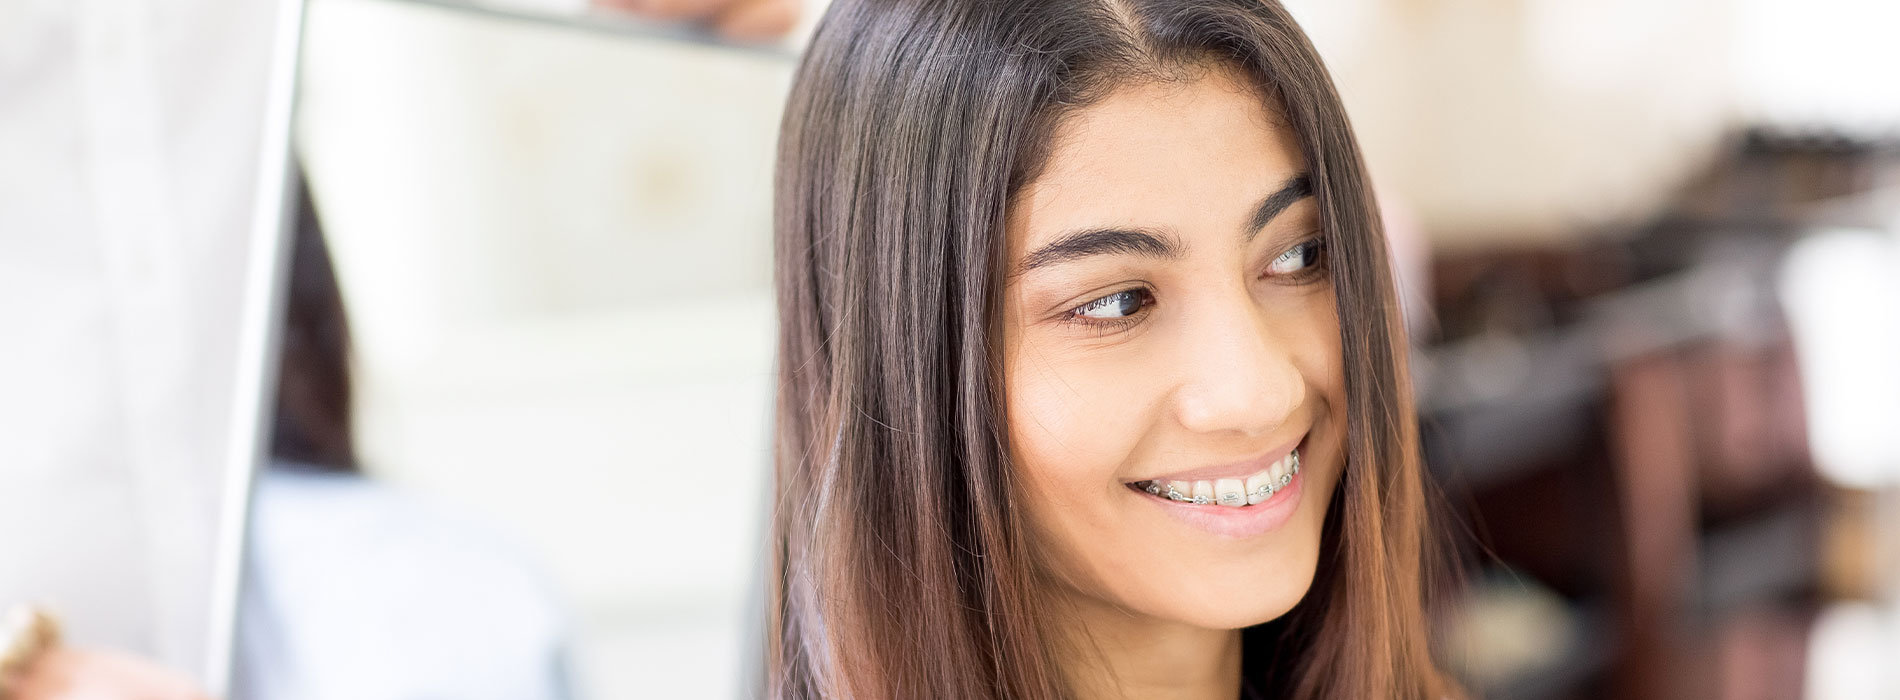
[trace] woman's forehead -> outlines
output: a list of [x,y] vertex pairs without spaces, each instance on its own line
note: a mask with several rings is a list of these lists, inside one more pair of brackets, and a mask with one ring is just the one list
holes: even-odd
[[1295,135],[1274,115],[1265,97],[1231,71],[1203,71],[1192,80],[1130,84],[1066,116],[1058,126],[1039,177],[1020,189],[1010,203],[1008,228],[1012,258],[1073,229],[1115,225],[1161,227],[1185,231],[1230,231],[1244,223],[1263,194],[1270,193],[1305,170]]

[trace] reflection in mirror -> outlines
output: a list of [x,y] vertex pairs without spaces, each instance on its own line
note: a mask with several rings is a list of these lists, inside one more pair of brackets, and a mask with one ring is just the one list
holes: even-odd
[[247,697],[737,697],[759,626],[753,606],[765,509],[773,320],[770,301],[770,171],[777,117],[792,67],[784,55],[570,28],[377,0],[316,0],[309,9],[297,143],[310,188],[295,250],[273,466],[260,480],[253,512],[250,581],[240,620],[239,691]]

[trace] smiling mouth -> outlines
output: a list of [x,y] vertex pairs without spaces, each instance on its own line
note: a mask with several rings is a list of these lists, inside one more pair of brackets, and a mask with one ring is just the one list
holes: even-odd
[[1225,479],[1188,481],[1174,480],[1144,480],[1127,484],[1130,488],[1183,504],[1239,508],[1249,507],[1266,501],[1279,491],[1289,485],[1300,468],[1299,450],[1295,448],[1283,458],[1267,468],[1243,479]]

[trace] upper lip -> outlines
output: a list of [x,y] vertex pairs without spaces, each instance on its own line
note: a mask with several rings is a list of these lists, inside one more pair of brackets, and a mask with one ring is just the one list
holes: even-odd
[[1273,449],[1260,456],[1237,462],[1218,464],[1161,475],[1151,476],[1136,481],[1181,481],[1212,480],[1224,478],[1244,479],[1268,468],[1294,450],[1304,436],[1300,439],[1296,439]]

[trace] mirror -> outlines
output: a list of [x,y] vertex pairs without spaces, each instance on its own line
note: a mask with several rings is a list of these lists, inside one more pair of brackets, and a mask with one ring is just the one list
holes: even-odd
[[[750,691],[762,623],[757,606],[767,502],[774,324],[771,300],[770,181],[778,116],[793,66],[789,49],[727,46],[700,35],[601,14],[558,16],[501,8],[387,0],[314,0],[308,9],[296,144],[307,179],[321,247],[300,239],[293,264],[277,459],[259,478],[239,642],[238,691],[260,697],[738,697]],[[325,373],[325,341],[341,337],[323,311],[321,280],[333,275],[347,322],[348,363]],[[291,375],[300,339],[313,340],[315,388],[300,394]]]

